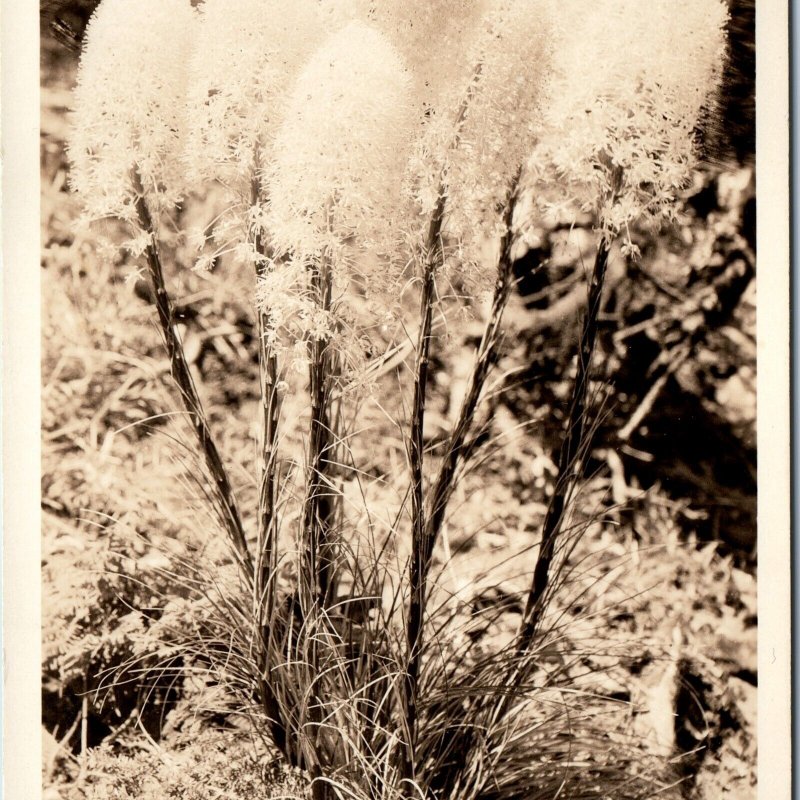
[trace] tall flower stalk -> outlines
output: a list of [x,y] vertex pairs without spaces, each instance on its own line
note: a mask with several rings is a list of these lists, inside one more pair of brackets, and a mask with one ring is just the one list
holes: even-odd
[[[688,183],[696,157],[694,133],[713,100],[723,58],[725,7],[717,2],[680,4],[687,16],[677,21],[675,5],[663,1],[650,5],[646,16],[635,14],[640,8],[635,0],[601,3],[580,17],[583,29],[557,28],[553,72],[545,107],[547,115],[528,164],[539,187],[556,184],[560,195],[554,203],[552,191],[543,191],[537,198],[541,213],[563,213],[567,207],[595,210],[600,235],[592,271],[579,346],[576,375],[566,417],[566,427],[559,455],[557,484],[545,516],[537,558],[517,640],[517,650],[523,654],[532,647],[546,609],[557,544],[574,489],[584,477],[590,372],[606,270],[613,240],[622,238],[621,256],[635,258],[639,252],[630,235],[636,225],[655,225],[672,218],[677,193]],[[588,77],[575,70],[575,59],[589,54],[595,67]]]
[[[328,338],[314,338],[309,344],[309,384],[311,415],[309,427],[308,468],[310,474],[304,510],[304,528],[307,538],[307,557],[313,582],[309,588],[316,603],[323,607],[330,603],[335,556],[332,538],[335,519],[334,490],[331,475],[336,434],[333,428],[331,402],[332,381],[335,373],[334,358]],[[309,265],[309,283],[313,301],[322,313],[330,315],[332,307],[333,280],[329,258],[324,254],[317,262]]]
[[138,175],[134,174],[131,181],[138,193],[135,205],[138,223],[143,231],[149,232],[145,253],[161,330],[170,360],[172,376],[180,390],[182,399],[213,483],[212,494],[218,496],[222,511],[222,523],[230,538],[244,574],[250,580],[253,576],[253,564],[241,517],[229,478],[213,436],[186,359],[180,336],[175,325],[174,312],[167,289],[160,255],[155,239],[155,227],[146,202]]
[[[286,102],[285,117],[276,137],[273,163],[266,176],[270,199],[267,221],[275,250],[286,269],[296,270],[298,286],[304,284],[304,313],[309,324],[303,334],[307,347],[311,412],[307,453],[308,480],[303,515],[308,584],[313,600],[323,608],[333,600],[335,492],[331,471],[338,435],[334,428],[332,402],[341,350],[348,347],[340,309],[350,277],[352,247],[361,248],[365,240],[379,248],[381,210],[392,202],[390,180],[398,175],[408,123],[405,70],[395,50],[377,31],[360,22],[352,22],[326,40],[301,71]],[[281,296],[269,293],[270,276],[266,274],[262,304],[275,316],[282,304]],[[283,325],[292,337],[296,321],[287,317]],[[347,114],[356,114],[360,124],[355,126]],[[375,179],[365,180],[367,170],[374,170]]]
[[[72,160],[71,182],[85,200],[86,219],[116,217],[128,223],[132,235],[125,245],[134,255],[145,255],[162,334],[169,354],[172,375],[177,384],[212,482],[211,496],[217,498],[223,528],[227,532],[245,576],[252,579],[253,565],[234,491],[213,436],[183,350],[165,280],[158,243],[160,215],[176,205],[185,190],[177,154],[185,125],[182,98],[187,82],[185,65],[197,18],[188,0],[169,0],[165,3],[145,2],[146,8],[130,0],[105,0],[91,21],[74,99],[77,124],[69,149]],[[164,60],[168,41],[174,55]],[[141,65],[132,72],[131,64]]]
[[[424,285],[421,297],[423,319],[415,368],[414,401],[411,426],[410,457],[412,468],[412,494],[413,546],[409,577],[410,603],[407,630],[409,654],[406,678],[406,724],[410,741],[403,773],[406,778],[413,781],[413,745],[416,739],[418,685],[424,647],[423,633],[428,584],[434,548],[440,533],[449,501],[455,486],[458,466],[469,458],[471,449],[466,440],[490,369],[495,359],[500,341],[502,316],[513,285],[512,235],[511,224],[518,197],[519,172],[511,186],[504,216],[506,231],[501,239],[496,281],[490,313],[478,350],[469,382],[455,425],[445,446],[445,453],[426,505],[423,483],[423,453],[422,428],[425,407],[424,396],[429,358],[430,326],[433,304],[432,290]],[[424,278],[433,282],[436,270],[428,269]]]
[[600,240],[590,278],[587,305],[580,338],[576,372],[568,409],[566,427],[557,462],[558,475],[555,489],[544,519],[538,553],[531,584],[523,614],[523,622],[518,637],[518,648],[522,653],[529,649],[539,628],[544,611],[557,540],[564,527],[569,500],[585,474],[585,432],[590,410],[588,403],[589,389],[597,329],[597,323],[609,254],[607,242]]

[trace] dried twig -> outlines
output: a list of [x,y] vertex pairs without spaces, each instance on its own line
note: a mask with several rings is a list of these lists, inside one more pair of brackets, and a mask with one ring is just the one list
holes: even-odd
[[688,359],[692,348],[684,347],[674,354],[674,358],[669,361],[659,376],[653,383],[640,404],[624,426],[618,431],[617,438],[622,442],[626,442],[637,429],[652,410],[656,400],[669,379]]
[[653,381],[638,407],[617,435],[619,442],[627,442],[644,420],[651,412],[657,399],[669,380],[691,356],[694,351],[706,337],[709,330],[717,328],[728,320],[753,277],[754,272],[752,262],[746,258],[736,258],[728,266],[705,290],[686,300],[669,314],[646,320],[615,335],[615,340],[666,322],[674,328],[679,328],[680,340],[671,348],[663,350],[651,364],[647,374]]
[[84,781],[87,773],[89,748],[88,747],[88,722],[89,706],[88,691],[86,687],[87,682],[84,678],[84,692],[81,703],[80,722],[80,767],[77,782],[80,786]]

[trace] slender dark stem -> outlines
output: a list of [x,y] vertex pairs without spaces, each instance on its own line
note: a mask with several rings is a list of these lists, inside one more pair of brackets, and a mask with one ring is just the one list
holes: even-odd
[[408,660],[405,678],[404,703],[408,741],[401,770],[404,778],[413,780],[413,754],[417,717],[417,687],[419,675],[424,613],[426,602],[426,582],[424,577],[426,556],[425,537],[426,519],[423,482],[424,448],[423,435],[433,313],[435,302],[435,276],[443,257],[441,242],[441,230],[444,208],[444,194],[441,190],[426,238],[423,280],[420,303],[421,320],[417,343],[414,373],[415,378],[410,430],[409,455],[412,482],[411,491],[412,515],[412,556],[410,568],[411,593],[407,631]]
[[[541,543],[521,628],[516,641],[515,656],[500,679],[498,694],[491,691],[479,699],[472,715],[486,714],[486,728],[491,729],[505,716],[517,696],[513,688],[524,680],[529,670],[529,663],[526,657],[536,635],[545,605],[544,600],[549,585],[550,571],[568,500],[576,483],[582,478],[584,466],[580,460],[586,445],[584,438],[591,361],[597,332],[597,321],[608,257],[608,246],[604,239],[600,241],[590,282],[586,316],[584,320],[579,351],[577,376],[574,383],[569,413],[568,427],[559,455],[559,476],[553,498],[546,514]],[[468,743],[463,749],[471,753],[473,748],[471,740],[472,734],[468,734]],[[466,774],[468,766],[456,769],[461,775]]]
[[260,568],[259,597],[267,593],[266,619],[270,616],[275,593],[268,589],[274,583],[272,579],[277,567],[277,443],[281,402],[277,386],[280,377],[278,360],[266,342],[266,330],[269,317],[262,311],[258,311],[258,318],[260,386],[262,406],[262,440],[261,444],[262,464],[259,492],[258,540],[260,544],[259,563]]
[[[601,303],[609,252],[609,244],[604,237],[599,244],[590,280],[586,314],[583,324],[578,355],[577,374],[574,382],[568,416],[567,428],[559,455],[558,478],[553,497],[546,514],[540,546],[520,630],[515,641],[514,658],[499,679],[498,693],[488,693],[479,700],[472,714],[486,714],[486,729],[492,729],[507,713],[518,695],[513,689],[529,675],[530,665],[529,652],[537,634],[545,608],[556,544],[563,527],[565,512],[576,485],[582,479],[585,469],[584,457],[588,446],[585,435],[591,364],[597,333],[597,319]],[[616,174],[614,191],[618,190],[621,175]],[[466,765],[456,771],[463,775],[469,770]],[[464,748],[471,753],[474,747],[471,742]]]
[[148,268],[155,297],[155,303],[170,362],[172,376],[179,388],[183,402],[193,427],[208,470],[213,481],[215,493],[221,502],[223,513],[223,522],[233,545],[246,578],[252,578],[254,573],[253,563],[233,489],[212,435],[204,410],[186,359],[182,342],[174,322],[173,308],[167,291],[160,254],[156,242],[155,227],[145,200],[139,176],[134,174],[133,183],[138,192],[135,208],[141,229],[150,234],[150,241],[146,249]]
[[[312,778],[312,795],[315,800],[325,800],[331,796],[331,786],[321,779],[323,766],[329,758],[322,725],[327,700],[321,693],[321,680],[324,670],[321,664],[321,642],[316,627],[328,625],[325,609],[329,608],[335,590],[333,524],[336,507],[333,500],[330,476],[334,439],[331,412],[331,399],[333,360],[330,338],[313,336],[308,343],[310,361],[309,384],[311,411],[308,450],[307,482],[302,528],[305,538],[305,552],[300,591],[300,608],[304,618],[304,633],[300,640],[304,647],[298,658],[307,664],[310,675],[306,703],[308,722],[300,736],[308,737],[304,755],[306,766]],[[331,311],[333,284],[331,257],[325,252],[316,262],[309,265],[309,285],[317,308],[324,313]]]
[[[333,444],[333,431],[330,412],[331,396],[331,373],[333,366],[328,338],[315,337],[309,342],[310,354],[310,385],[311,415],[308,452],[308,467],[309,473],[303,528],[307,535],[307,555],[312,594],[323,608],[332,589],[333,571],[333,544],[331,534],[335,509],[332,497],[329,475]],[[332,278],[329,257],[323,256],[318,263],[310,266],[310,285],[318,307],[325,312],[330,311],[332,299]]]
[[[256,577],[256,595],[263,645],[261,675],[267,676],[271,667],[271,627],[275,623],[277,552],[276,475],[277,435],[280,410],[280,399],[276,390],[278,371],[277,359],[266,343],[265,334],[268,318],[264,311],[258,311],[259,352],[261,393],[263,417],[262,444],[261,448],[263,457],[259,496],[259,543],[258,566]],[[291,750],[287,745],[287,734],[282,711],[269,679],[263,676],[259,683],[262,702],[274,744],[291,761]]]
[[[274,577],[277,566],[277,537],[278,533],[277,506],[277,449],[281,403],[281,399],[277,387],[280,377],[280,367],[277,355],[268,340],[269,321],[269,309],[259,308],[257,312],[257,328],[261,409],[262,413],[259,448],[261,459],[258,511],[258,542],[256,596],[263,621],[270,621],[274,610],[276,593]],[[267,277],[267,261],[269,250],[260,231],[254,234],[254,246],[259,259],[256,265],[256,276],[259,281]],[[256,204],[259,199],[258,182],[254,179],[252,189],[252,204]]]
[[587,309],[580,341],[577,368],[568,415],[567,429],[560,451],[558,465],[558,478],[553,497],[548,507],[543,525],[541,541],[517,643],[519,652],[527,652],[535,637],[546,605],[544,601],[549,585],[551,568],[557,541],[562,528],[569,497],[576,484],[583,477],[585,465],[580,457],[584,442],[591,363],[597,332],[597,317],[600,308],[609,252],[607,241],[603,238],[599,244],[590,281]]
[[[277,503],[276,479],[277,463],[277,447],[281,402],[277,387],[280,375],[278,357],[268,343],[269,311],[260,307],[257,311],[257,324],[260,388],[262,415],[260,437],[261,469],[258,508],[258,551],[256,559],[255,594],[258,629],[261,637],[259,693],[273,743],[293,766],[293,749],[288,745],[286,721],[269,676],[273,662],[272,658],[276,603],[277,537],[278,531],[276,507]],[[261,233],[257,232],[254,237],[254,243],[259,259],[256,265],[256,279],[265,279],[268,249]],[[258,182],[254,179],[252,189],[252,205],[259,201]]]
[[[457,422],[448,441],[445,455],[432,490],[427,512],[423,504],[421,423],[424,410],[424,384],[420,381],[427,376],[427,343],[430,338],[430,316],[428,320],[427,339],[418,343],[414,407],[415,413],[412,419],[411,458],[412,470],[412,508],[414,516],[414,529],[411,574],[412,595],[409,612],[408,635],[409,658],[406,679],[406,717],[409,731],[415,732],[418,713],[417,704],[418,685],[424,641],[423,626],[429,575],[434,547],[444,519],[446,508],[454,487],[457,469],[462,460],[468,457],[470,449],[466,441],[485,382],[496,356],[502,317],[513,283],[513,275],[511,221],[516,203],[520,172],[513,181],[504,216],[505,230],[501,243],[491,312],[481,340],[467,391],[461,406]],[[430,314],[430,307],[423,306],[423,313]],[[427,301],[423,286],[423,304]],[[420,337],[425,332],[424,325]]]
[[[426,515],[424,499],[424,447],[423,436],[432,331],[433,310],[436,303],[436,275],[445,258],[441,238],[446,200],[446,164],[441,171],[436,204],[431,214],[423,248],[423,271],[420,304],[420,328],[417,341],[414,371],[414,389],[409,444],[409,458],[411,474],[412,534],[412,555],[409,573],[411,594],[406,632],[407,638],[407,664],[404,677],[403,696],[406,746],[400,753],[399,773],[401,780],[414,781],[414,750],[417,737],[418,701],[418,687],[423,645],[424,614],[426,602],[427,583],[425,531],[426,527]],[[478,63],[454,121],[454,134],[449,149],[457,148],[469,104],[482,71],[482,64]]]
[[446,455],[440,466],[432,492],[424,534],[425,550],[424,566],[426,577],[433,551],[444,520],[446,509],[454,488],[457,469],[460,463],[470,456],[470,447],[466,440],[489,372],[496,359],[503,313],[513,284],[513,272],[511,222],[517,199],[520,175],[519,170],[512,183],[504,215],[504,233],[500,243],[500,254],[491,309],[480,343],[466,393],[459,411],[457,420],[446,447]]

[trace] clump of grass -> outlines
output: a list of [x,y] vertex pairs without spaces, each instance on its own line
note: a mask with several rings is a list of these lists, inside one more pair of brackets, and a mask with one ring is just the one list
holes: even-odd
[[[718,72],[724,11],[718,0],[708,0],[677,61],[660,25],[678,18],[661,1],[639,26],[628,2],[602,3],[590,15],[579,1],[557,10],[550,4],[497,0],[465,31],[412,6],[398,25],[397,9],[334,3],[302,4],[296,37],[280,47],[282,5],[241,0],[229,9],[209,0],[196,12],[184,0],[148,0],[151,15],[127,0],[104,0],[89,27],[77,98],[77,128],[71,147],[74,186],[86,196],[89,216],[121,218],[133,231],[125,247],[144,258],[172,372],[207,474],[204,494],[234,559],[227,568],[189,560],[177,570],[201,612],[188,621],[178,613],[158,621],[186,662],[210,671],[283,761],[307,775],[312,798],[644,798],[669,790],[664,769],[620,734],[598,700],[575,690],[566,671],[544,669],[545,652],[557,637],[546,611],[565,576],[571,543],[569,511],[582,480],[591,431],[590,375],[606,265],[616,237],[631,256],[630,225],[669,216],[669,197],[689,176],[692,148],[677,135],[697,123]],[[463,610],[446,600],[431,572],[453,494],[481,439],[475,421],[502,341],[502,315],[513,286],[513,258],[531,218],[549,211],[559,199],[596,212],[598,239],[556,487],[545,518],[517,635],[488,652],[464,631]],[[209,232],[193,232],[202,267],[229,253],[251,268],[258,287],[260,402],[256,508],[242,511],[189,367],[170,298],[160,244],[184,197],[222,183],[228,204]],[[398,421],[407,454],[408,476],[390,476],[406,498],[382,537],[347,523],[342,479],[363,480],[351,446],[358,404],[378,393],[369,365],[378,330],[403,329],[409,323],[399,300],[408,288],[419,289],[418,332],[407,336],[415,359],[401,380],[411,387],[410,411]],[[438,345],[434,320],[446,318],[450,292],[475,292],[491,287],[492,303],[460,408],[432,469],[424,430],[431,359]],[[469,62],[430,97],[430,52],[408,66],[401,58],[420,44],[415,22],[428,26],[428,49],[449,41],[464,41]],[[289,464],[280,452],[289,425],[282,405],[296,369],[307,375],[304,462]],[[576,21],[587,17],[601,46],[589,88],[575,80]],[[509,66],[533,48],[539,56],[537,69],[519,72]],[[189,69],[184,69],[164,50],[174,37]],[[481,255],[487,240],[497,245],[492,265]],[[228,53],[235,53],[238,73],[230,75]],[[609,50],[612,31],[626,38]],[[192,44],[216,40],[204,53]]]

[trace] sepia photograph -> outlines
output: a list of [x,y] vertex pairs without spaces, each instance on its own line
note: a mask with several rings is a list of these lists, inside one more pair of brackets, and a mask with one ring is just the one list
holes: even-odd
[[[38,674],[41,796],[46,800],[731,800],[766,798],[757,766],[762,718],[759,585],[782,601],[789,512],[765,531],[778,549],[777,572],[763,571],[762,415],[763,322],[782,322],[782,307],[757,300],[762,211],[756,207],[756,0],[39,0],[39,153],[40,455],[36,569],[41,581]],[[765,260],[765,283],[788,281],[787,258]],[[771,662],[788,663],[788,634],[769,645]],[[789,489],[787,476],[773,470],[772,494]],[[781,197],[763,195],[782,220]]]

